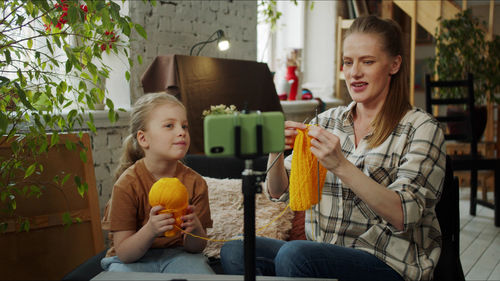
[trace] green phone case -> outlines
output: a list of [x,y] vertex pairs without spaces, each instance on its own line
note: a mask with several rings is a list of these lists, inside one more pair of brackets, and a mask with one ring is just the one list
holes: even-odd
[[204,118],[204,146],[205,154],[209,156],[236,156],[235,145],[235,135],[236,127],[240,125],[241,131],[241,156],[257,154],[257,124],[262,123],[262,134],[263,154],[274,152],[281,152],[284,148],[284,117],[282,112],[264,112],[259,114],[254,112],[249,114],[223,115],[210,115]]

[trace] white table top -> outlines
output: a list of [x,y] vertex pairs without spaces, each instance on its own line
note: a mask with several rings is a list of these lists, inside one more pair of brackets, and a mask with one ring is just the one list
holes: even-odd
[[[215,275],[193,274],[184,274],[162,273],[136,272],[102,272],[90,280],[170,280],[174,281],[188,280],[221,281],[244,281],[244,275]],[[260,276],[256,276],[256,280],[290,280],[297,281],[322,280],[326,280],[333,281],[338,279],[328,279],[300,278],[280,277]]]

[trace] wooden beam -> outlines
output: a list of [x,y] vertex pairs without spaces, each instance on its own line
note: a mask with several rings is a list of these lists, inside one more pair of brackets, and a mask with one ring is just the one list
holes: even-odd
[[343,82],[340,77],[341,73],[340,69],[342,64],[342,56],[341,58],[342,50],[342,25],[343,19],[340,15],[337,20],[337,38],[336,47],[337,45],[336,52],[336,70],[335,68],[336,77],[335,94],[336,98],[341,99],[342,99],[342,96],[340,92],[341,87],[340,83],[344,83]]
[[[494,111],[495,111],[493,103],[490,99],[490,95],[487,95],[487,121],[484,136],[485,141],[494,141],[495,135],[495,120]],[[489,10],[489,14],[488,29],[486,38],[488,41],[493,40],[493,34],[494,24],[493,26],[494,18],[494,10],[495,6],[494,4],[494,0],[490,0]],[[498,134],[498,127],[497,129],[497,146],[500,145],[500,137]],[[497,126],[499,126],[498,121],[497,119]],[[500,116],[497,112],[497,116],[500,117]]]
[[393,1],[386,0],[382,0],[382,4],[381,15],[382,18],[388,18],[393,19]]
[[497,118],[496,125],[496,134],[497,138],[496,143],[496,157],[500,157],[500,122],[499,117],[500,119],[500,112],[499,114],[500,108],[499,106],[496,106],[497,113],[496,114]]
[[[438,11],[438,15],[440,15],[437,17],[442,17],[443,15],[443,1],[441,1],[443,0],[439,1]],[[440,29],[440,24],[438,23],[437,26],[436,31],[439,35]],[[437,51],[437,47],[436,46],[436,52]],[[435,34],[433,33],[432,33],[433,35]],[[437,56],[437,52],[436,53]]]
[[417,1],[397,0],[393,0],[394,4],[396,5],[407,14],[411,16],[414,8],[416,2],[418,12],[417,17],[417,21],[421,26],[423,28],[432,35],[434,36],[439,24],[438,18],[441,17],[445,19],[449,19],[454,17],[460,11],[460,7],[459,7],[451,1]]
[[341,29],[349,29],[352,24],[354,21],[354,19],[343,19],[341,22]]
[[493,40],[494,28],[494,15],[495,5],[494,0],[490,0],[489,12],[488,31],[487,36],[489,41]]
[[[438,18],[442,16],[443,5],[443,1],[439,1],[439,4],[436,10],[437,10],[438,14]],[[434,116],[440,115],[439,114],[439,108],[436,104],[433,108],[433,112]],[[435,72],[434,76],[433,74],[433,79],[436,80],[440,79],[439,78],[436,71],[436,66],[434,70]],[[435,49],[435,53],[437,60],[439,60],[438,55],[439,51],[436,45]],[[440,27],[439,23],[437,26],[437,32]]]
[[410,45],[410,102],[413,106],[414,104],[414,96],[415,88],[414,90],[415,80],[415,50],[416,44],[417,22],[417,1],[413,1],[413,7],[411,17],[411,22]]
[[486,106],[487,110],[487,115],[486,126],[484,134],[484,140],[487,142],[494,141],[494,107],[493,103],[489,100],[489,95]]

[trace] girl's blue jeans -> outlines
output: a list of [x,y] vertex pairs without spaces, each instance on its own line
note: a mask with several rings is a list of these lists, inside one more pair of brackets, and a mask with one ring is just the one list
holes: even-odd
[[177,273],[192,274],[216,274],[207,263],[206,257],[201,253],[194,254],[186,252],[182,247],[175,247],[177,248],[157,249],[149,249],[143,257],[133,263],[122,263],[117,256],[103,258],[101,261],[101,267],[106,271],[135,272]]
[[[284,241],[260,237],[256,237],[256,275],[296,277],[329,278],[337,278],[341,280],[404,280],[401,276],[389,266],[373,255],[361,250],[324,243],[300,240],[290,241]],[[225,243],[221,250],[221,263],[226,274],[244,274],[244,252],[243,241],[236,240]]]

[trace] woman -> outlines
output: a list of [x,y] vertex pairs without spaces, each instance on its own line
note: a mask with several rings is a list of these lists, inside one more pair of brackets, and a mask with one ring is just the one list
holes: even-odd
[[[320,219],[318,232],[318,204],[306,213],[306,239],[315,241],[282,241],[258,237],[256,244],[257,272],[266,275],[336,278],[343,280],[430,280],[440,254],[441,235],[434,207],[440,197],[445,167],[445,150],[443,133],[438,124],[432,117],[420,109],[411,107],[408,98],[408,80],[407,63],[404,59],[402,31],[394,21],[381,19],[375,16],[356,18],[345,36],[343,47],[343,68],[349,93],[353,102],[346,107],[333,108],[321,114],[313,122],[319,126],[309,126],[307,131],[311,141],[311,152],[328,171],[322,193],[319,214]],[[289,172],[292,155],[285,159],[277,154],[270,154],[269,163],[280,157],[268,174],[267,189],[269,196],[275,200],[284,201],[288,199]],[[232,241],[223,246],[221,253],[223,267],[227,274],[240,274],[244,272],[242,242]],[[288,120],[285,124],[286,149],[292,148],[298,130],[306,130],[306,125]]]

